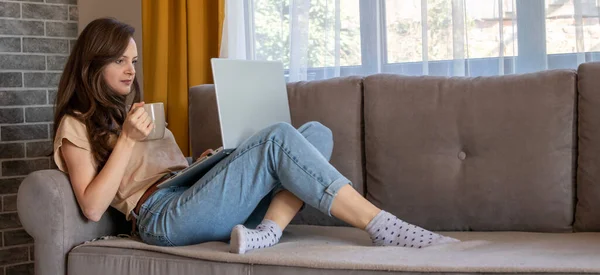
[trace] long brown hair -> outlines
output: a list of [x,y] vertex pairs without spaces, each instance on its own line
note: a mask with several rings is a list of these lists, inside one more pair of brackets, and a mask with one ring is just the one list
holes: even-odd
[[[54,137],[65,114],[72,116],[85,124],[93,155],[98,165],[98,170],[103,167],[113,149],[112,138],[119,135],[127,114],[126,105],[127,96],[121,95],[111,89],[104,79],[103,74],[104,69],[107,65],[121,57],[125,51],[135,31],[133,27],[111,18],[101,18],[93,21],[88,24],[79,36],[71,52],[60,80],[55,103],[54,132]],[[131,93],[134,93],[134,102],[139,102],[140,98],[139,85],[135,76]]]

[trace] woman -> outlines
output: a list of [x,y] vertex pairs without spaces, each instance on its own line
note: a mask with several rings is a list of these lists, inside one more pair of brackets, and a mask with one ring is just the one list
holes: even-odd
[[[350,181],[328,163],[333,147],[331,130],[316,122],[308,123],[297,129],[284,122],[264,129],[240,145],[237,150],[218,164],[190,187],[180,187],[157,189],[156,185],[172,173],[187,167],[186,160],[176,143],[171,132],[167,129],[163,139],[144,141],[154,126],[139,99],[139,90],[136,77],[137,52],[132,27],[112,19],[99,19],[90,23],[79,36],[65,67],[57,95],[54,129],[54,157],[58,167],[69,175],[79,205],[87,219],[97,222],[109,206],[116,208],[137,226],[141,239],[148,244],[166,246],[177,246],[230,239],[230,252],[238,253],[271,246],[278,242],[284,229],[305,202],[356,227],[367,231],[375,245],[419,248],[457,241],[425,230],[405,222],[371,204],[352,188]],[[126,97],[132,92],[134,97],[134,105],[127,112]],[[247,226],[257,219],[262,222],[257,226]]]

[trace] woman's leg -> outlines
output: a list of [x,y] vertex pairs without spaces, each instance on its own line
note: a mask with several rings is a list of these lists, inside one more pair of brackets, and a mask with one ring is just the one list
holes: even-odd
[[369,222],[378,214],[381,210],[368,201],[359,193],[355,189],[350,186],[344,186],[339,191],[331,206],[331,214],[337,218],[344,221],[353,226],[364,230]]
[[282,190],[274,196],[262,221],[255,229],[250,229],[241,224],[235,225],[231,232],[230,243],[230,252],[235,253],[242,254],[248,251],[256,249],[269,247],[278,243],[283,231],[302,206],[303,202],[293,194],[286,190]]
[[392,214],[377,208],[363,197],[351,187],[347,186],[341,188],[333,202],[331,209],[332,215],[356,227],[367,231],[374,245],[381,246],[396,246],[416,248],[421,248],[438,244],[450,243],[460,241],[424,229],[401,220]]
[[[333,136],[331,130],[320,123],[315,121],[311,121],[304,124],[297,130],[329,161],[331,157],[333,149]],[[274,219],[274,221],[283,228],[291,221],[283,222],[286,218],[278,211],[279,207],[269,207],[272,202],[280,191],[285,190],[283,186],[279,186],[263,199],[248,219],[243,225],[248,228],[256,228],[266,217],[268,210],[272,209],[277,212],[270,212],[268,218]],[[294,195],[296,199],[295,201],[288,201],[293,198],[287,195],[276,200],[284,199],[284,202],[291,204],[295,204],[302,201]],[[304,205],[303,201],[300,211]],[[289,190],[287,194],[292,194]]]
[[293,194],[287,190],[282,190],[274,196],[264,217],[264,219],[272,221],[277,224],[280,229],[284,230],[301,208],[303,203],[300,199]]
[[[289,124],[281,123],[264,129],[244,142],[233,154],[222,161],[191,187],[184,191],[165,192],[160,199],[151,198],[153,203],[142,206],[140,233],[162,240],[171,245],[186,245],[210,241],[227,240],[233,226],[245,222],[261,200],[275,188],[282,186],[308,204],[329,215],[334,199],[345,202],[349,196],[336,197],[340,189],[351,182],[338,172],[319,151],[301,134]],[[378,238],[369,228],[380,229],[382,217],[388,219],[381,210],[366,228],[374,240]]]
[[[296,196],[282,187],[277,188],[266,213],[264,219],[270,220],[276,223],[283,231],[286,227],[301,208],[304,203]],[[316,148],[327,161],[331,160],[331,156],[333,149],[333,136],[331,130],[320,123],[312,121],[304,124],[297,129],[307,141]]]
[[[331,214],[355,227],[365,230],[371,235],[372,240],[375,245],[391,245],[420,248],[436,244],[455,241],[454,239],[447,238],[399,220],[394,216],[378,208],[368,201],[351,186],[347,184],[340,188],[331,205]],[[280,192],[273,198],[262,223],[254,229],[248,229],[242,225],[237,225],[232,231],[230,247],[230,251],[236,253],[244,253],[254,249],[272,246],[278,242],[282,232],[303,204],[297,196],[285,190]],[[304,128],[309,124],[304,124],[299,130],[307,140],[321,151],[328,161],[333,147],[331,131],[320,124],[316,124],[310,129]]]
[[281,123],[262,130],[244,142],[229,156],[219,163],[197,182],[186,190],[162,191],[159,199],[151,198],[152,203],[143,205],[139,221],[147,220],[140,228],[140,232],[166,241],[172,245],[186,245],[204,242],[229,239],[231,231],[234,226],[245,222],[261,200],[275,189],[282,186],[305,202],[328,214],[331,203],[339,188],[350,182],[328,163],[328,159],[297,130],[287,123]]
[[[296,196],[282,187],[279,187],[269,204],[265,214],[264,209],[258,209],[251,216],[259,215],[263,217],[259,225],[254,229],[247,229],[248,222],[244,225],[236,225],[232,231],[230,245],[230,251],[236,253],[242,253],[253,249],[253,247],[267,247],[277,243],[282,232],[301,208],[304,203]],[[297,129],[327,160],[330,160],[333,148],[333,137],[330,129],[317,122],[308,122]],[[258,238],[248,237],[253,235]]]

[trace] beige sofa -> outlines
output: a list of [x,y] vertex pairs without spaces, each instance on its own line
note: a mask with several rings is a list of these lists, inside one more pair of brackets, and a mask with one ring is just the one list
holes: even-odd
[[[288,88],[293,124],[297,126],[312,120],[321,122],[333,131],[335,146],[331,162],[354,183],[355,188],[375,204],[412,223],[459,238],[464,242],[420,249],[372,247],[366,234],[333,218],[327,217],[308,207],[296,217],[277,246],[241,255],[227,253],[227,243],[214,242],[184,247],[158,247],[146,245],[135,239],[113,238],[80,244],[94,238],[128,232],[129,226],[120,214],[110,211],[97,223],[86,221],[78,210],[67,176],[56,170],[39,171],[29,175],[20,186],[18,197],[18,213],[25,228],[35,239],[35,274],[206,274],[382,274],[388,272],[401,274],[433,273],[456,274],[476,273],[547,274],[582,273],[600,274],[600,63],[586,63],[576,71],[567,70],[548,71],[530,74],[471,78],[413,77],[380,74],[364,77],[348,77],[319,81],[289,83]],[[219,147],[219,134],[213,85],[190,88],[190,134],[194,157],[205,149]]]

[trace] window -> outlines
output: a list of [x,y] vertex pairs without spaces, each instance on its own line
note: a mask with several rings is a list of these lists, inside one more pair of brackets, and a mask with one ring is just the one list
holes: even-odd
[[576,68],[579,63],[600,59],[600,1],[589,0],[295,0],[246,0],[245,4],[247,53],[250,58],[262,60],[281,60],[289,73],[305,70],[307,80],[349,75],[364,75],[381,72],[414,75],[470,76],[511,74],[536,71],[545,69]]

